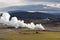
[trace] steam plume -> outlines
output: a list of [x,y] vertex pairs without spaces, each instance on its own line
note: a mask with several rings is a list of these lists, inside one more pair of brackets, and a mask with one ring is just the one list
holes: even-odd
[[40,24],[36,24],[36,26],[33,22],[26,24],[28,23],[24,23],[24,20],[18,20],[17,17],[12,17],[10,21],[9,18],[10,20],[10,14],[7,12],[3,12],[5,13],[0,13],[1,14],[3,15],[0,17],[0,23],[7,24],[5,25],[11,26],[16,28],[21,27],[26,27],[32,29],[38,28],[44,30],[46,29]]

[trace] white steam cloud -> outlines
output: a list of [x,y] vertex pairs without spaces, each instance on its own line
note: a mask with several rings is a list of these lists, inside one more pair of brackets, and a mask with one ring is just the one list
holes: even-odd
[[[39,29],[37,28],[44,30],[46,29],[40,24],[36,24],[36,26],[33,22],[26,24],[28,23],[24,23],[24,20],[18,20],[17,17],[12,17],[10,21],[9,18],[10,20],[10,14],[6,12],[2,13],[0,13],[1,17],[0,15],[0,23],[5,24],[9,26],[17,28],[22,27],[26,27],[32,29],[36,29],[34,28]],[[1,16],[1,14],[2,14],[2,15]]]

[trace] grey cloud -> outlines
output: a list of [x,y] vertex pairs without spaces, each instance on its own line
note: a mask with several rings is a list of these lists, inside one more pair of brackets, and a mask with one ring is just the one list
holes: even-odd
[[34,2],[51,2],[60,3],[60,0],[27,0],[25,1]]
[[2,2],[0,2],[0,7],[3,7],[7,5],[6,3]]

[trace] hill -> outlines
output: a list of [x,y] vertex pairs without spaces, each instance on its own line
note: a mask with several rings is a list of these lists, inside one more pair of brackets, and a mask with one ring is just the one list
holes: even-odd
[[52,18],[56,18],[56,15],[46,13],[38,12],[31,12],[23,11],[17,10],[19,11],[9,11],[9,12],[11,16],[11,17],[15,16],[19,19],[39,19]]

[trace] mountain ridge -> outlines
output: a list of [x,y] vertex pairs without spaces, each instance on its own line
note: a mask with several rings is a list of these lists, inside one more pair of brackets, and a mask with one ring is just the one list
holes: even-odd
[[12,17],[16,16],[19,20],[20,18],[23,19],[39,19],[52,18],[56,18],[56,15],[46,13],[38,12],[33,12],[21,11],[9,11],[9,13]]

